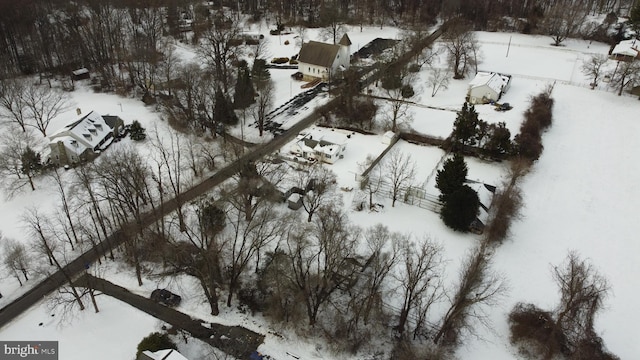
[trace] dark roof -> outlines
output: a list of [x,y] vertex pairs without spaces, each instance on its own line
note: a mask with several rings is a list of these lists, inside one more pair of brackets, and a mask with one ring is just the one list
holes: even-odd
[[112,129],[114,129],[118,124],[118,120],[123,121],[117,116],[107,115],[103,115],[102,117],[107,125]]
[[300,63],[305,63],[325,67],[331,67],[341,46],[313,41],[310,42],[303,44],[299,54],[298,61]]
[[341,39],[338,43],[339,45],[350,46],[352,43],[350,39],[346,33],[345,33]]

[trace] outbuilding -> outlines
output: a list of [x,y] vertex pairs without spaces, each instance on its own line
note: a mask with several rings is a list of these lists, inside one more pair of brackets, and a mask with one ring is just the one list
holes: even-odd
[[472,104],[484,104],[499,101],[503,94],[506,93],[510,85],[511,75],[507,75],[493,72],[478,72],[469,84],[467,96],[468,98],[468,102]]

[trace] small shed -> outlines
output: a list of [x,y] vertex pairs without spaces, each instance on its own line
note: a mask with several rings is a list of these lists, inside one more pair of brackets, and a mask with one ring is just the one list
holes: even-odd
[[75,81],[86,79],[89,79],[90,77],[90,73],[88,69],[86,68],[82,68],[72,71],[72,80]]
[[506,93],[510,85],[511,77],[510,75],[506,75],[493,72],[478,72],[469,84],[467,96],[470,104],[484,104],[500,100],[503,94]]
[[287,199],[287,205],[289,209],[296,210],[300,209],[303,206],[302,197],[299,193],[292,193]]

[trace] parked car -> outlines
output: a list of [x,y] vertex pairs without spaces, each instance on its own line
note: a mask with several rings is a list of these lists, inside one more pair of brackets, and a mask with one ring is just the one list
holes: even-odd
[[178,295],[173,293],[168,290],[164,289],[155,289],[151,294],[150,299],[163,305],[173,307],[179,305],[181,301],[181,297]]

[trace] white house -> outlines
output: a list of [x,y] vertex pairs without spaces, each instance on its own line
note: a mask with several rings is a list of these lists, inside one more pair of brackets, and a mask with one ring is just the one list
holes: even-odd
[[122,120],[116,116],[102,116],[94,112],[91,112],[86,115],[61,129],[49,136],[51,153],[50,158],[53,163],[59,165],[70,165],[91,159],[95,157],[113,141],[115,137],[119,135],[124,124]]
[[469,84],[467,93],[468,101],[472,104],[484,104],[493,101],[498,101],[504,93],[506,93],[510,85],[511,75],[505,75],[493,72],[478,72]]
[[142,352],[139,356],[137,360],[189,360],[177,351],[172,349],[167,349],[165,350],[161,350],[153,352],[147,350]]
[[629,61],[633,61],[640,58],[640,42],[635,39],[621,41],[615,46],[611,52],[612,57],[616,60]]
[[338,72],[348,69],[350,64],[350,45],[353,44],[346,33],[337,44],[331,44],[312,41],[303,44],[298,57],[298,69],[303,75],[303,79],[308,81],[319,78],[324,80],[328,80],[332,76]]
[[339,130],[320,128],[315,128],[307,133],[302,133],[297,136],[296,141],[290,146],[290,152],[306,159],[315,160],[331,164],[335,163],[342,155],[346,148],[346,140],[351,136]]

